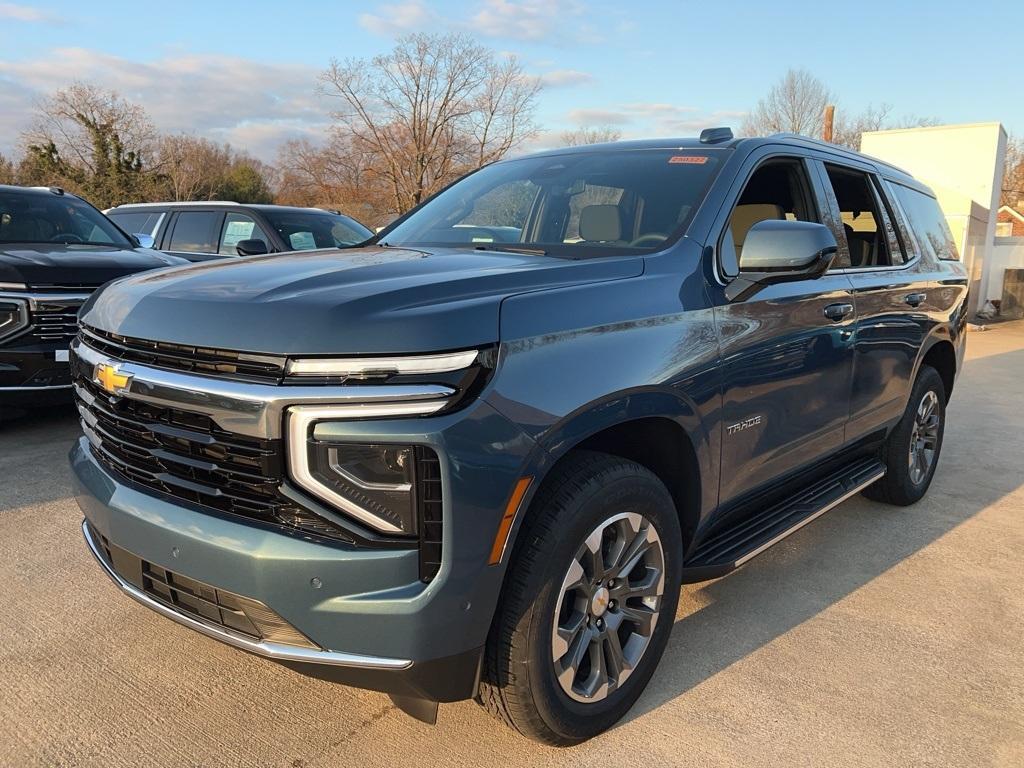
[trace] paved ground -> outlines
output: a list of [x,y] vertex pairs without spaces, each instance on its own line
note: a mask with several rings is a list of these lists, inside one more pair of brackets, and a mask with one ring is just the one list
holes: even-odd
[[572,751],[547,749],[517,737],[470,702],[443,707],[435,729],[413,721],[394,709],[385,696],[318,682],[215,643],[152,614],[117,594],[81,544],[78,510],[69,495],[65,453],[78,428],[68,408],[0,426],[0,766],[76,765],[407,766],[697,766],[861,765],[1022,766],[1024,757],[1024,322],[971,335],[968,362],[951,409],[939,474],[926,501],[902,511],[854,498],[728,578],[686,589],[660,674],[623,725]]

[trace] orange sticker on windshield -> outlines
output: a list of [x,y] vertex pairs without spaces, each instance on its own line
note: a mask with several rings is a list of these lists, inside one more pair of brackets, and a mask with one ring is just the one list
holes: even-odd
[[703,164],[707,162],[708,156],[684,155],[674,156],[670,157],[669,162],[671,164]]

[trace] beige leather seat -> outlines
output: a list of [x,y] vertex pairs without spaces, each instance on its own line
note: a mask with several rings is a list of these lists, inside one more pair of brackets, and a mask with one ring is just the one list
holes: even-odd
[[740,262],[744,242],[749,231],[756,223],[766,220],[780,220],[786,218],[781,206],[773,204],[745,204],[736,206],[730,221],[731,232],[738,262]]
[[583,241],[594,242],[615,242],[621,240],[622,230],[622,219],[621,212],[618,206],[609,204],[583,206],[580,212],[578,230]]

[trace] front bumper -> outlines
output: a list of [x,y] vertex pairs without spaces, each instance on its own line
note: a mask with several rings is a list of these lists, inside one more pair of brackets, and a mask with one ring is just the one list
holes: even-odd
[[414,549],[375,548],[326,541],[170,500],[124,481],[97,462],[87,439],[80,439],[70,452],[77,500],[92,531],[140,559],[215,588],[260,601],[312,642],[316,648],[284,647],[239,636],[158,601],[116,571],[91,540],[90,547],[122,591],[156,611],[206,635],[318,677],[416,699],[453,701],[475,696],[481,655],[500,588],[504,566],[487,566],[488,556],[508,495],[534,446],[518,429],[480,400],[461,411],[427,419],[398,419],[331,423],[354,438],[412,442],[431,446],[441,459],[444,488],[444,552],[441,570],[429,584],[419,580],[419,553]]

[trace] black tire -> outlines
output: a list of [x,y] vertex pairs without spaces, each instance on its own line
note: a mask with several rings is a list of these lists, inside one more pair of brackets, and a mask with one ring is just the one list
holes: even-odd
[[[555,746],[575,745],[608,729],[625,715],[645,688],[662,655],[673,625],[680,589],[682,550],[680,527],[673,499],[662,482],[651,472],[635,462],[600,453],[580,451],[570,455],[549,477],[533,502],[515,547],[487,647],[479,702],[495,716],[532,739]],[[552,636],[569,566],[577,563],[587,537],[622,512],[639,513],[648,527],[645,542],[655,533],[660,543],[663,585],[655,622],[645,647],[620,686],[621,676],[608,676],[617,686],[603,700],[582,702],[569,696],[556,676]],[[622,597],[620,606],[613,599],[592,618],[588,602],[585,633],[598,626],[610,627],[624,606],[637,605]],[[645,555],[642,567],[620,572],[626,575],[605,584],[618,590],[635,588],[630,574],[655,574]],[[603,644],[597,645],[603,664],[612,670]]]
[[[886,476],[864,490],[864,495],[874,500],[900,506],[908,506],[920,500],[928,490],[937,466],[941,450],[945,424],[946,401],[947,397],[942,379],[934,368],[924,365],[920,370],[911,393],[904,415],[888,437],[882,448],[880,457],[887,469]],[[911,465],[910,454],[918,412],[925,400],[933,397],[938,421],[932,457],[926,471],[916,478]]]

